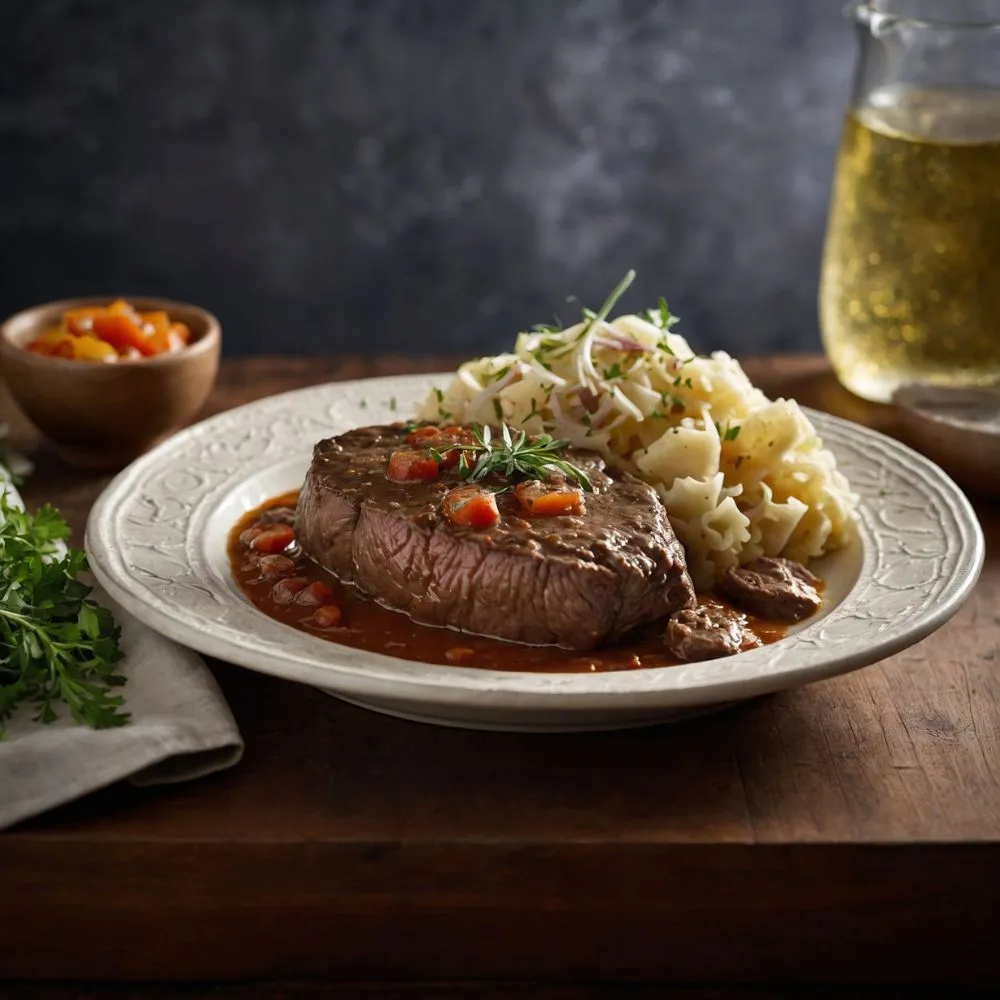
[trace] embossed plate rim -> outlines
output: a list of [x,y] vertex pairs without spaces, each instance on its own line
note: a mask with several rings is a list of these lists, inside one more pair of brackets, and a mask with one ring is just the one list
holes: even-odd
[[[859,533],[863,551],[860,576],[843,601],[826,616],[776,644],[733,657],[675,667],[602,674],[546,674],[492,671],[418,663],[332,644],[265,618],[221,580],[208,554],[210,541],[201,532],[220,503],[292,450],[307,456],[318,437],[364,423],[399,418],[445,373],[340,382],[283,393],[220,414],[179,433],[117,475],[91,509],[85,543],[94,574],[111,595],[145,624],[199,652],[267,673],[359,699],[403,701],[453,715],[464,710],[500,710],[514,718],[544,711],[636,712],[642,709],[696,706],[743,699],[846,672],[887,657],[921,640],[950,618],[970,593],[985,558],[982,530],[966,497],[939,468],[903,444],[862,426],[812,410],[807,411],[863,496]],[[931,548],[907,550],[902,539],[913,531],[885,520],[894,503],[913,518],[928,512],[937,517],[942,534],[921,530]],[[934,578],[901,587],[878,584],[876,571],[892,572],[939,559]],[[876,631],[831,641],[837,627],[867,621]],[[902,609],[873,615],[872,608],[904,594]]]

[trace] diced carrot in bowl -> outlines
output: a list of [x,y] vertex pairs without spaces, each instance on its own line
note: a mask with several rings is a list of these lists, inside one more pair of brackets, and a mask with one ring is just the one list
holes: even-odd
[[64,311],[58,326],[35,337],[25,348],[32,353],[77,360],[111,362],[122,360],[135,360],[181,350],[191,341],[191,330],[185,323],[172,320],[164,309],[140,312],[125,300],[117,300],[106,306],[87,306]]
[[155,347],[138,322],[131,316],[119,313],[95,317],[93,321],[93,332],[120,353],[129,348],[136,349],[142,356],[151,356],[156,353]]

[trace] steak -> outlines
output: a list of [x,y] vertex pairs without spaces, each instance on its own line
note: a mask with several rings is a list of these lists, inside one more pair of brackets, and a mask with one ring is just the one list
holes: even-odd
[[821,581],[801,564],[784,558],[762,557],[746,565],[729,569],[721,582],[720,589],[737,607],[757,616],[775,621],[796,622],[814,613],[822,602],[817,588]]
[[684,661],[698,661],[732,655],[761,645],[759,638],[749,629],[747,617],[743,613],[715,604],[702,604],[695,608],[682,609],[671,616],[664,633],[664,642],[673,655]]
[[[384,475],[392,452],[406,447],[407,429],[397,425],[359,428],[318,443],[300,495],[296,518],[296,538],[307,556],[386,607],[409,614],[415,621],[530,644],[555,644],[582,651],[605,644],[694,603],[694,593],[681,546],[653,489],[628,474],[609,474],[596,454],[568,449],[558,455],[586,472],[594,487],[579,515],[528,516],[511,491],[496,496],[501,520],[490,528],[458,527],[441,513],[442,498],[463,481],[455,469],[443,471],[439,479],[398,483]],[[480,485],[500,489],[512,484],[491,474]]]

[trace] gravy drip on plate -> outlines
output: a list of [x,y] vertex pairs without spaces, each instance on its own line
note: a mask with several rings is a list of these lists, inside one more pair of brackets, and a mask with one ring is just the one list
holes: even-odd
[[[247,598],[264,614],[287,625],[342,645],[414,661],[498,670],[567,673],[600,672],[669,666],[680,663],[664,646],[662,638],[664,622],[657,623],[627,641],[583,653],[554,646],[531,646],[420,624],[403,614],[382,607],[340,582],[297,550],[291,531],[298,494],[294,492],[271,499],[245,514],[229,533],[228,550],[233,576]],[[750,629],[764,645],[785,636],[787,625],[749,617]],[[727,606],[725,599],[713,595],[699,595],[702,605]]]

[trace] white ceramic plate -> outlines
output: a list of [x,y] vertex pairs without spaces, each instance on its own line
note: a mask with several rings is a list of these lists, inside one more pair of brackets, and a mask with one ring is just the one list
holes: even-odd
[[301,485],[315,441],[355,426],[405,418],[440,377],[425,375],[341,383],[283,394],[221,414],[176,435],[120,473],[95,504],[88,523],[86,545],[93,572],[108,592],[138,619],[167,636],[208,655],[291,680],[316,685],[345,700],[377,710],[425,721],[481,728],[551,731],[625,727],[661,722],[863,667],[917,642],[950,618],[973,588],[985,554],[981,529],[965,496],[935,465],[893,440],[854,424],[810,410],[810,416],[863,500],[857,536],[848,548],[822,561],[817,569],[827,582],[825,609],[775,644],[724,659],[673,667],[598,674],[547,674],[493,671],[418,663],[337,645],[278,623],[254,609],[231,580],[226,555],[226,533],[242,514],[270,497]]

